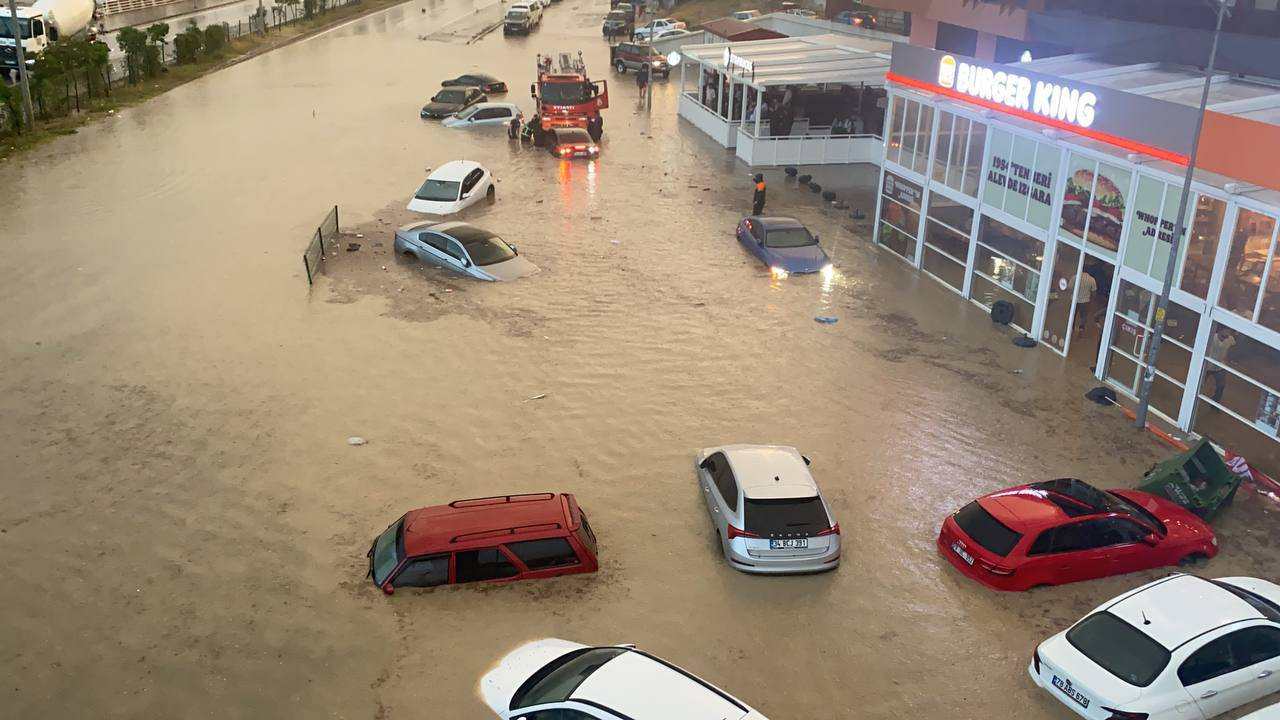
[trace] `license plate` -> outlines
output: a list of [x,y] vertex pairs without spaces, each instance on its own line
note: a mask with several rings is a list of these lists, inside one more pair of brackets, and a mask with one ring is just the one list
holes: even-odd
[[770,549],[803,549],[808,547],[808,538],[800,538],[796,539],[770,539]]
[[951,549],[969,565],[973,565],[975,561],[973,557],[961,548],[958,542],[953,542],[951,545]]
[[1073,687],[1070,680],[1064,679],[1054,675],[1052,678],[1052,684],[1063,693],[1069,697],[1084,708],[1088,708],[1090,703],[1090,699]]

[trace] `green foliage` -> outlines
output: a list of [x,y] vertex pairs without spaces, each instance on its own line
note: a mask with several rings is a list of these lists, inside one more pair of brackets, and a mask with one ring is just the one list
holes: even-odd
[[203,44],[204,35],[193,23],[174,38],[175,52],[175,61],[180,64],[187,64],[196,62]]
[[154,78],[158,76],[161,70],[162,64],[160,47],[153,45],[147,45],[144,49],[142,67],[147,78]]
[[136,84],[142,75],[145,55],[148,44],[148,38],[147,34],[136,28],[129,27],[120,29],[117,33],[117,43],[120,49],[125,53],[127,74],[129,84]]
[[0,114],[4,123],[0,129],[12,133],[18,133],[21,129],[21,93],[19,87],[0,82]]
[[204,42],[203,47],[207,56],[214,57],[218,56],[225,45],[227,40],[227,35],[226,28],[219,24],[214,24],[206,27],[204,31]]
[[159,22],[148,27],[145,32],[149,41],[153,44],[164,45],[170,29],[168,23]]

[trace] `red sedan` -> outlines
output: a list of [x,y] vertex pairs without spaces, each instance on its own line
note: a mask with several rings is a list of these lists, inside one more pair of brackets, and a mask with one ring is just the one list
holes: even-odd
[[1186,509],[1166,499],[1134,490],[1103,491],[1077,479],[1058,479],[1009,489],[983,496],[945,519],[937,541],[938,551],[962,573],[993,589],[1020,591],[1043,585],[1062,584],[1176,564],[1217,555],[1217,540],[1209,526]]

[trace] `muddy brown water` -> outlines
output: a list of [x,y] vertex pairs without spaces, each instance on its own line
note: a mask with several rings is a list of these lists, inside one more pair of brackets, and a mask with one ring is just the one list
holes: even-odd
[[[0,639],[0,716],[19,718],[486,718],[474,684],[492,662],[521,641],[552,635],[590,643],[634,642],[722,685],[773,718],[1067,718],[1066,710],[1029,683],[1024,670],[1033,645],[1105,599],[1163,573],[1154,572],[1020,594],[993,594],[958,576],[932,546],[940,519],[976,495],[1018,482],[1063,475],[1128,486],[1165,450],[1081,396],[1093,383],[1045,351],[1017,349],[976,309],[867,243],[867,223],[853,224],[772,172],[768,210],[805,218],[834,256],[838,275],[773,281],[735,245],[728,231],[750,201],[746,170],[676,117],[674,83],[659,83],[652,114],[637,111],[632,79],[612,76],[603,159],[593,165],[561,163],[492,132],[447,131],[416,116],[440,78],[474,68],[497,70],[525,110],[535,51],[581,49],[600,75],[607,55],[597,27],[604,6],[565,0],[531,39],[464,41],[488,20],[470,3],[412,2],[209,76],[9,163],[0,287],[0,458]],[[369,539],[405,509],[461,497],[548,489],[576,492],[600,536],[603,568],[593,576],[381,596],[364,577]],[[755,578],[731,571],[716,553],[691,466],[696,448],[730,442],[792,443],[808,455],[844,529],[844,565],[819,577]],[[460,156],[484,162],[500,177],[497,202],[465,214],[513,241],[543,272],[512,284],[480,284],[390,255],[391,230],[427,168]],[[1246,495],[1218,523],[1224,552],[1202,572],[1277,577],[1268,509]],[[307,237],[332,203],[361,250],[336,255],[318,285],[308,291],[299,255]],[[823,171],[869,212],[873,169]]]

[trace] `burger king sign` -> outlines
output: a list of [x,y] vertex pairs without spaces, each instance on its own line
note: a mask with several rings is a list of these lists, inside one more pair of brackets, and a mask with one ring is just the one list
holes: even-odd
[[1037,80],[1003,69],[997,69],[964,61],[957,61],[953,55],[945,55],[939,60],[937,84],[941,87],[972,96],[976,98],[1085,128],[1092,126],[1096,116],[1097,95],[1090,91],[1082,91],[1064,84]]

